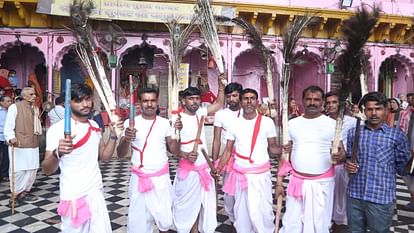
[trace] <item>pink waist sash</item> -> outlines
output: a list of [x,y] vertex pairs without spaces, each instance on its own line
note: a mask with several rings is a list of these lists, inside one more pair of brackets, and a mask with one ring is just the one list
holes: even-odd
[[234,196],[236,187],[236,183],[238,180],[242,189],[247,189],[248,185],[248,183],[245,174],[257,174],[264,173],[270,170],[271,165],[270,162],[265,163],[265,164],[255,167],[244,168],[239,166],[236,164],[233,165],[233,169],[230,171],[229,176],[225,183],[223,187],[223,192]]
[[72,221],[72,226],[76,228],[80,226],[86,222],[91,218],[91,213],[87,202],[84,197],[74,200],[60,200],[57,211],[60,216],[70,217]]
[[156,172],[152,173],[144,173],[140,168],[136,166],[132,166],[131,168],[131,172],[138,176],[138,191],[141,192],[146,192],[150,191],[154,189],[154,185],[151,179],[151,177],[156,177],[164,175],[169,173],[169,165],[167,162],[166,165],[160,170]]
[[181,159],[178,165],[178,169],[177,173],[179,178],[183,180],[187,178],[189,174],[190,171],[194,171],[198,173],[200,178],[200,182],[204,190],[208,192],[210,190],[210,186],[212,179],[212,178],[208,170],[209,167],[207,163],[199,166],[193,165],[195,164],[186,159]]
[[292,169],[291,171],[292,175],[289,182],[287,192],[289,196],[293,196],[297,199],[302,199],[303,195],[302,188],[304,180],[316,180],[320,179],[333,177],[335,174],[335,170],[334,166],[331,166],[329,170],[322,174],[317,176],[310,176],[312,177],[306,176],[302,176]]

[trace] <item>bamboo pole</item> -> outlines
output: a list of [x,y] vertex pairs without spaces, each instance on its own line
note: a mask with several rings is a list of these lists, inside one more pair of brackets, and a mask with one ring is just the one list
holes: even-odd
[[12,178],[11,185],[12,186],[11,188],[12,194],[11,192],[12,202],[12,214],[16,213],[15,212],[15,181],[14,164],[14,144],[11,144],[11,177],[12,175],[11,180]]

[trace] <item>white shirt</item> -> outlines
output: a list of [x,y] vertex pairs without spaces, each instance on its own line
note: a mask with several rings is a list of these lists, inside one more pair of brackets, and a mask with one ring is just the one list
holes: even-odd
[[334,138],[336,121],[324,115],[318,117],[313,119],[307,119],[302,116],[292,119],[288,123],[288,132],[289,140],[293,141],[292,149],[291,162],[294,169],[299,172],[311,174],[321,174],[327,171],[332,166],[331,161],[331,145]]
[[[181,113],[181,119],[183,126],[182,130],[180,131],[181,141],[181,151],[186,152],[191,152],[194,146],[194,142],[183,144],[183,143],[191,141],[196,139],[197,132],[199,121],[201,118],[201,116],[207,116],[207,108],[202,107],[197,110],[196,115],[189,115],[185,113]],[[198,156],[195,162],[196,166],[202,165],[206,163],[206,161],[201,151],[201,146],[207,151],[206,143],[205,130],[203,125],[200,138],[202,142],[198,147]]]
[[[149,172],[154,172],[158,171],[163,168],[168,161],[166,141],[166,137],[172,136],[172,130],[168,120],[164,118],[157,116],[153,127],[148,137],[147,144],[143,156],[143,166],[142,170]],[[148,120],[144,119],[141,115],[135,117],[135,128],[137,131],[136,136],[136,140],[132,141],[132,145],[142,151],[147,136],[154,121],[155,120]],[[141,163],[140,154],[137,150],[132,150],[133,152],[131,159],[131,161],[134,166],[139,166]],[[124,123],[124,128],[129,127],[129,118]],[[125,130],[122,135],[123,137],[125,134]]]
[[221,135],[221,140],[223,144],[227,144],[227,136],[230,126],[235,119],[242,116],[242,109],[236,110],[238,111],[233,111],[229,108],[225,108],[217,112],[214,117],[214,126],[217,127],[222,128]]
[[[272,120],[268,117],[262,116],[260,127],[256,142],[251,158],[253,160],[253,164],[248,160],[235,156],[235,163],[242,167],[250,167],[254,166],[261,165],[269,161],[268,146],[268,138],[272,138],[277,136],[276,129],[274,124]],[[237,153],[243,156],[250,157],[252,140],[254,128],[256,122],[257,116],[254,119],[248,120],[242,116],[239,118],[235,119],[231,125],[227,138],[229,140],[235,140],[234,147]]]
[[49,111],[48,115],[51,125],[52,125],[61,120],[64,119],[65,109],[64,107],[60,105],[56,105],[54,108]]
[[[87,142],[78,148],[60,158],[59,165],[61,170],[60,177],[60,196],[62,200],[73,200],[84,196],[93,189],[99,189],[103,187],[101,174],[98,161],[99,145],[101,138],[101,133],[92,130],[91,134]],[[53,151],[58,148],[59,142],[60,139],[64,138],[64,121],[60,121],[50,127],[46,136],[46,151]],[[86,135],[90,124],[77,122],[72,119],[71,121],[72,135],[76,135],[73,141],[74,145]],[[99,128],[98,124],[94,121],[90,120],[89,121],[94,128]]]
[[354,129],[356,126],[357,119],[354,117],[349,116],[345,115],[344,114],[344,118],[342,130],[342,141],[345,149],[346,149],[347,141],[347,137],[351,129]]

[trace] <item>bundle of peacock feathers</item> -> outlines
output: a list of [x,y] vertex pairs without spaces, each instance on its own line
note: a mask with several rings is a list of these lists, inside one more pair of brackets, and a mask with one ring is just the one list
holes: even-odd
[[351,92],[359,83],[360,74],[365,73],[364,66],[364,58],[366,57],[363,48],[369,37],[371,36],[373,29],[379,19],[380,8],[374,6],[372,12],[368,11],[367,7],[363,5],[358,9],[356,14],[350,18],[343,21],[341,30],[343,34],[343,37],[346,42],[346,48],[336,62],[338,68],[342,74],[341,85],[339,92],[341,101],[345,101]]
[[[179,19],[173,19],[169,20],[166,24],[170,34],[170,39],[169,44],[170,48],[169,79],[170,84],[171,88],[169,96],[171,105],[170,107],[171,111],[170,112],[171,122],[175,122],[178,117],[177,111],[179,106],[178,100],[179,98],[178,94],[179,74],[179,69],[184,51],[187,47],[190,41],[188,40],[197,27],[198,15],[194,15],[189,24],[185,26],[179,23]],[[178,140],[180,136],[179,135],[179,131],[175,130],[173,137]]]
[[[224,74],[225,71],[218,37],[218,32],[215,19],[213,15],[212,8],[210,4],[210,0],[198,0],[195,8],[195,12],[198,16],[199,26],[201,32],[206,42],[206,43],[210,50],[212,55],[215,60],[218,70],[220,74]],[[222,85],[227,85],[226,80],[219,80],[224,84]]]
[[[93,37],[92,30],[88,22],[89,17],[95,7],[91,0],[74,0],[70,7],[70,16],[72,20],[74,28],[72,30],[77,41],[76,50],[87,71],[87,72],[93,83],[96,91],[101,99],[102,103],[107,111],[112,122],[118,122],[118,117],[115,112],[116,108],[116,102],[107,78],[104,67],[96,51],[96,46]],[[121,133],[120,129],[117,129],[117,135]]]
[[[365,72],[363,69],[366,56],[364,53],[363,47],[372,33],[372,31],[379,18],[380,8],[374,5],[372,12],[368,11],[366,6],[362,5],[357,11],[355,15],[348,19],[343,21],[342,27],[342,31],[344,39],[347,43],[346,48],[336,62],[338,69],[342,72],[341,87],[337,92],[339,96],[340,103],[339,110],[339,114],[336,120],[335,138],[332,144],[332,152],[335,153],[338,151],[339,141],[340,141],[344,115],[345,103],[346,100],[354,88],[361,83]],[[367,88],[361,87],[361,91]]]

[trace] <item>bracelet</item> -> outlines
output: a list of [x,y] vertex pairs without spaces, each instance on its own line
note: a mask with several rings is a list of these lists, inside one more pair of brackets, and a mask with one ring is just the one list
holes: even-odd
[[108,137],[113,140],[117,140],[119,138],[115,135],[116,136],[111,135]]

